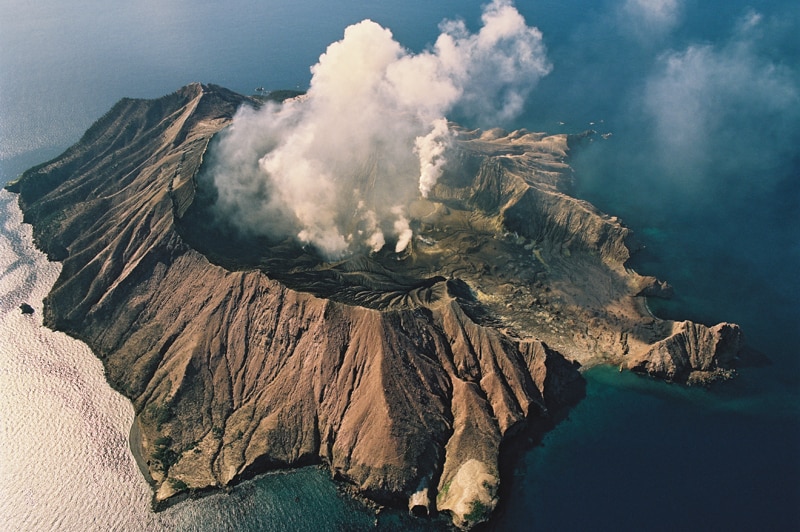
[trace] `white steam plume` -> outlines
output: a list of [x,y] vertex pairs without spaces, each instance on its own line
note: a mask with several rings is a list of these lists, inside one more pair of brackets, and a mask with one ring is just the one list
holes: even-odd
[[419,158],[420,165],[419,190],[423,197],[427,197],[433,187],[437,181],[442,172],[442,168],[446,160],[444,154],[450,139],[450,132],[445,119],[439,119],[433,122],[433,128],[427,135],[417,137],[415,141],[415,151]]
[[401,253],[407,249],[413,236],[409,221],[405,215],[404,208],[401,206],[396,206],[392,209],[392,213],[396,216],[396,220],[394,222],[394,231],[397,236],[397,240],[395,248],[395,253]]
[[492,127],[519,114],[530,89],[550,70],[539,30],[528,26],[509,0],[496,0],[486,7],[482,17],[483,27],[476,33],[470,33],[463,21],[445,21],[439,26],[442,32],[432,49],[415,55],[394,40],[390,31],[367,19],[346,29],[342,40],[331,44],[312,69],[312,80],[306,97],[280,106],[269,105],[258,111],[244,108],[237,113],[232,126],[222,134],[209,164],[219,195],[216,208],[244,232],[294,238],[312,245],[328,258],[337,258],[361,246],[377,252],[391,237],[399,251],[405,250],[413,235],[405,214],[408,203],[420,194],[428,195],[441,175],[451,137],[445,116],[452,111]]

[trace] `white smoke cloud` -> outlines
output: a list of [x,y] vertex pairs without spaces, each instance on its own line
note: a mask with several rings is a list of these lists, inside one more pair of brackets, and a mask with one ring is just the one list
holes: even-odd
[[392,210],[393,214],[397,217],[394,223],[394,231],[397,236],[397,240],[395,248],[395,253],[401,253],[407,249],[413,236],[413,231],[411,230],[409,221],[405,215],[405,209],[401,206],[395,206]]
[[216,208],[244,232],[294,238],[313,246],[329,258],[337,258],[362,246],[375,252],[394,239],[398,252],[406,249],[413,235],[405,206],[420,194],[427,195],[440,177],[452,137],[445,116],[452,111],[481,125],[496,125],[516,116],[536,82],[550,71],[540,31],[528,26],[509,0],[495,0],[484,9],[481,30],[471,34],[463,21],[445,21],[440,25],[441,33],[432,48],[415,55],[395,41],[390,31],[367,19],[346,29],[342,40],[331,44],[312,69],[312,79],[306,98],[279,106],[269,105],[260,110],[240,109],[231,127],[221,135],[209,164],[219,195]]
[[477,34],[470,34],[463,21],[447,21],[440,25],[442,32],[435,44],[435,53],[447,73],[463,90],[459,103],[461,112],[486,120],[508,120],[520,112],[527,96],[539,79],[550,72],[551,66],[547,60],[541,32],[536,27],[528,27],[524,19],[509,1],[497,0],[485,8],[482,18],[483,26]]
[[376,213],[371,210],[365,210],[365,203],[362,201],[359,202],[357,214],[360,214],[360,218],[364,224],[363,228],[358,230],[358,236],[365,238],[366,244],[372,252],[376,252],[383,248],[385,244],[385,237],[379,226],[379,222]]
[[451,138],[446,119],[439,119],[433,122],[433,128],[427,135],[417,137],[415,141],[415,153],[419,155],[420,166],[419,189],[422,196],[426,198],[442,173],[442,169],[446,161],[444,154]]

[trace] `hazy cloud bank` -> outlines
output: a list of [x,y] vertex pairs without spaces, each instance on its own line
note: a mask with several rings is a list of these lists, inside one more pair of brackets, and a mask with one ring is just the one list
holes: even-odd
[[740,20],[728,41],[721,44],[692,44],[680,50],[666,52],[659,59],[655,71],[646,82],[642,98],[643,115],[652,121],[656,156],[653,161],[660,165],[668,176],[688,183],[709,174],[731,174],[747,179],[758,173],[764,178],[779,159],[784,164],[796,147],[799,135],[797,126],[800,121],[800,92],[798,88],[798,72],[788,64],[760,51],[764,21],[761,14],[750,9]]

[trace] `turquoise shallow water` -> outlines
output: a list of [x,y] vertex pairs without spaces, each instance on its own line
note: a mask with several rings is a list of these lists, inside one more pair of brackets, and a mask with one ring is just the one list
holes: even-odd
[[[542,30],[553,70],[532,93],[525,113],[509,125],[561,133],[589,129],[613,133],[574,152],[578,194],[623,219],[648,247],[631,261],[636,270],[670,280],[677,294],[672,302],[650,302],[661,316],[713,323],[726,320],[740,323],[752,345],[772,358],[772,366],[742,369],[740,379],[711,390],[689,390],[600,367],[587,372],[587,398],[515,466],[507,498],[491,528],[502,530],[644,530],[786,530],[800,527],[800,355],[800,182],[800,127],[800,64],[796,42],[800,11],[793,1],[656,2],[517,2],[524,17]],[[156,97],[195,80],[222,84],[238,91],[305,86],[310,78],[309,67],[347,24],[369,17],[392,28],[397,40],[415,51],[434,41],[441,18],[461,16],[475,28],[482,2],[341,3],[232,1],[223,10],[214,2],[40,2],[35,6],[0,0],[0,181],[5,181],[68,146],[121,96]],[[7,196],[0,213],[3,258],[0,386],[0,520],[14,530],[199,530],[372,529],[375,516],[357,503],[341,497],[326,475],[314,469],[264,477],[225,494],[188,502],[157,515],[148,510],[149,490],[137,472],[124,443],[132,414],[128,404],[104,385],[99,363],[79,345],[17,316],[17,299],[26,298],[38,309],[55,272],[33,252]],[[413,526],[392,513],[378,519],[386,530]],[[655,4],[666,6],[661,19],[630,9]]]

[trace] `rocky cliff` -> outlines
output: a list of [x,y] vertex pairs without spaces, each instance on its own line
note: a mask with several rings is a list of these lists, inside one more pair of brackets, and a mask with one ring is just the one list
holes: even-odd
[[524,132],[460,131],[452,163],[428,198],[410,206],[417,239],[400,258],[388,252],[328,264],[303,249],[286,249],[285,243],[267,243],[255,252],[211,224],[200,168],[212,137],[229,123],[238,105],[259,103],[216,86],[193,84],[158,100],[122,100],[60,157],[28,171],[8,188],[16,192],[39,247],[64,267],[45,304],[45,324],[85,341],[103,361],[109,381],[134,403],[139,446],[155,488],[155,502],[163,503],[180,493],[222,487],[269,469],[321,463],[365,495],[382,503],[406,505],[416,512],[449,511],[458,526],[468,527],[487,518],[496,504],[499,483],[498,454],[501,443],[532,420],[542,418],[582,397],[579,364],[606,362],[677,381],[722,377],[743,343],[738,326],[665,322],[648,314],[642,296],[662,293],[666,285],[626,269],[631,235],[620,221],[567,194],[572,176],[566,160],[572,138]]

